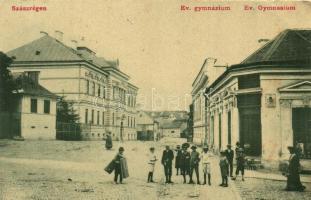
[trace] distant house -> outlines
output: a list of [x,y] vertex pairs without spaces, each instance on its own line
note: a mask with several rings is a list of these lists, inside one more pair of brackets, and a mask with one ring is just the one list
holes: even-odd
[[16,81],[18,89],[15,91],[17,103],[13,122],[16,128],[14,136],[21,136],[26,139],[56,139],[56,106],[57,96],[47,90],[38,83],[36,77],[31,73],[16,73],[12,75]]
[[162,123],[160,128],[161,130],[162,136],[165,137],[179,138],[181,137],[181,133],[187,128],[187,121],[183,120],[173,120],[175,121],[170,121],[164,122]]
[[137,132],[137,139],[140,140],[154,140],[159,138],[159,122],[158,122],[148,113],[144,111],[139,111],[137,117],[137,122],[136,126]]

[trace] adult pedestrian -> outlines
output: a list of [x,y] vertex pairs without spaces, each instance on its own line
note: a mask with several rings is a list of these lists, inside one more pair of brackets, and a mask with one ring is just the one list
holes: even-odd
[[106,136],[106,141],[105,146],[107,150],[110,150],[112,147],[113,146],[112,141],[111,132],[109,132]]
[[305,187],[306,186],[303,186],[300,180],[300,174],[299,176],[300,168],[300,161],[297,150],[296,151],[295,147],[290,146],[288,149],[290,153],[289,163],[288,170],[287,179],[287,183],[286,190],[289,191],[304,191]]
[[229,163],[229,171],[230,177],[233,177],[233,166],[234,152],[231,148],[231,145],[229,144],[228,143],[227,148],[225,151],[226,157]]
[[183,183],[186,183],[186,176],[189,175],[190,177],[190,154],[187,149],[188,149],[189,145],[188,143],[184,143],[182,146],[181,162],[180,165],[181,173],[183,177]]
[[174,154],[172,150],[171,151],[170,146],[167,145],[165,148],[165,150],[163,152],[161,162],[164,167],[164,171],[166,179],[166,182],[164,183],[173,183],[171,179],[172,173],[172,162],[174,158]]
[[194,184],[192,177],[193,177],[193,171],[195,171],[197,180],[197,184],[200,184],[199,173],[199,166],[200,158],[200,154],[196,151],[197,147],[193,145],[192,148],[191,146],[192,151],[190,155],[190,179],[189,184]]

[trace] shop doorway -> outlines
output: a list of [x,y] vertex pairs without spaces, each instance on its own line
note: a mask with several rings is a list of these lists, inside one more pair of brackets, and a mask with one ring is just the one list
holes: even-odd
[[300,154],[301,158],[310,159],[311,159],[311,108],[293,108],[292,111],[292,118],[293,138],[294,146],[300,147]]

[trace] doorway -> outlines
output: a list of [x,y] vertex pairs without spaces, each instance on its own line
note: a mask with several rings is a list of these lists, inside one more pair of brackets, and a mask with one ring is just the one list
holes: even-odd
[[307,159],[311,159],[311,108],[293,108],[292,111],[292,118],[293,138],[293,145],[296,146],[298,145],[301,149],[301,157]]

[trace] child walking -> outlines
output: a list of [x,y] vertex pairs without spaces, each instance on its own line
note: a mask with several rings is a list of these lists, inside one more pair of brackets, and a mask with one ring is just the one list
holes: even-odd
[[156,148],[152,147],[148,150],[150,150],[149,158],[148,160],[149,170],[147,182],[149,183],[149,182],[153,183],[154,182],[153,180],[153,176],[155,165],[155,164],[157,160],[155,153],[154,154],[155,149]]
[[211,156],[208,151],[208,147],[206,146],[204,146],[203,149],[203,153],[201,155],[202,165],[204,177],[204,180],[203,185],[206,185],[206,177],[208,174],[208,185],[211,185],[211,171],[210,160]]
[[226,152],[222,151],[220,152],[221,156],[219,164],[221,172],[222,180],[222,184],[221,182],[220,186],[227,187],[228,187],[228,181],[229,167],[229,163],[226,157]]

